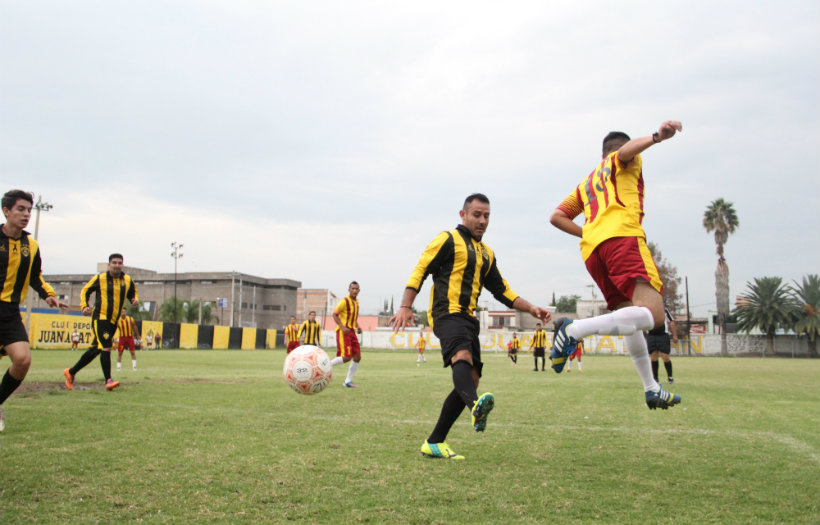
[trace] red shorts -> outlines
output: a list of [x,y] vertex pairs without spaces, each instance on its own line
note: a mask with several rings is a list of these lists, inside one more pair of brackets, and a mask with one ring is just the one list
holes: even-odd
[[290,341],[287,346],[287,353],[289,353],[296,348],[300,346],[300,342],[298,341]]
[[360,355],[361,353],[360,347],[358,339],[358,334],[352,330],[348,333],[344,334],[341,329],[336,332],[337,348],[337,356],[349,358],[355,355]]
[[568,355],[570,360],[576,358],[581,359],[582,352],[581,348],[576,347],[576,351],[575,349],[572,354]]
[[663,290],[663,285],[656,266],[644,239],[637,237],[618,237],[609,239],[598,245],[585,262],[587,269],[603,294],[609,309],[613,310],[624,302],[631,302],[636,282],[641,279],[647,282],[661,294]]
[[120,337],[118,343],[117,347],[118,351],[123,351],[126,347],[132,351],[135,349],[135,343],[133,337]]

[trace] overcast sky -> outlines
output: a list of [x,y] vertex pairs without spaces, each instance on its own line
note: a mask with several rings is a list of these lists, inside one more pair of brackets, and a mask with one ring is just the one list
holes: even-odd
[[[601,138],[612,129],[635,136],[650,135],[664,119],[682,120],[684,133],[644,153],[647,236],[689,282],[689,299],[695,316],[714,309],[715,245],[702,226],[704,209],[720,196],[734,204],[741,225],[725,246],[733,298],[755,277],[781,276],[788,282],[820,269],[820,4],[815,0],[719,2],[595,1],[464,2],[104,1],[0,1],[0,187],[29,189],[55,207],[40,217],[40,233],[45,273],[90,273],[115,250],[124,253],[126,265],[172,273],[171,241],[185,243],[178,271],[237,271],[269,278],[288,278],[344,296],[349,280],[359,280],[363,313],[376,313],[384,299],[398,298],[424,246],[439,232],[459,224],[458,211],[467,193],[482,192],[491,197],[492,215],[485,241],[495,250],[501,271],[516,293],[545,306],[554,294],[592,296],[576,240],[548,225],[549,213],[600,160]],[[415,306],[426,308],[429,279]]]

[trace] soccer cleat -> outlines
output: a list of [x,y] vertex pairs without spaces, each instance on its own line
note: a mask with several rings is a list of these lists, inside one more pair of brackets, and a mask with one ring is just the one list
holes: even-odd
[[117,364],[116,369],[117,371],[121,371],[121,365],[119,364]]
[[429,444],[426,440],[420,449],[422,456],[433,458],[440,458],[458,460],[462,460],[466,457],[455,453],[445,442]]
[[113,379],[109,378],[106,382],[105,386],[106,390],[110,391],[116,388],[120,385],[120,381],[114,381]]
[[65,370],[64,368],[65,384],[67,390],[73,390],[73,388],[74,376],[70,373],[70,369],[66,368]]
[[674,385],[674,381],[673,377],[669,376],[671,377],[668,377],[668,384],[672,385],[673,383]]
[[681,402],[681,397],[665,390],[661,387],[659,387],[658,391],[647,391],[645,394],[646,403],[649,409],[653,409],[660,408],[664,410]]
[[343,385],[344,387],[351,388],[358,388],[358,386],[351,382],[344,382]]
[[5,428],[5,420],[4,411],[1,405],[0,407],[0,432],[3,432]]
[[486,427],[486,421],[490,412],[494,407],[494,397],[492,393],[484,393],[474,403],[472,410],[472,423],[473,427],[476,432],[483,432]]
[[565,329],[573,322],[567,318],[559,318],[556,322],[554,331],[551,355],[552,369],[557,373],[561,373],[565,366],[569,355],[575,350],[578,341],[567,334]]

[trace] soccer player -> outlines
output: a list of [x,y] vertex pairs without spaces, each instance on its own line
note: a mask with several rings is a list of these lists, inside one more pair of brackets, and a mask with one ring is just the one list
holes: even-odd
[[542,327],[542,323],[537,323],[530,347],[533,351],[534,361],[534,371],[538,371],[538,360],[541,359],[541,370],[545,371],[545,350],[547,342],[547,337],[546,332]]
[[79,339],[80,341],[80,336],[79,332],[75,329],[71,336],[72,344],[72,351],[78,349]]
[[162,335],[158,332],[157,332],[154,337],[154,346],[157,351],[161,348],[162,340]]
[[552,317],[548,310],[533,305],[512,291],[500,273],[494,253],[482,240],[488,226],[490,214],[490,200],[483,194],[475,193],[467,197],[460,212],[461,224],[454,229],[440,233],[428,244],[407,283],[399,310],[389,321],[396,332],[413,323],[412,305],[427,275],[433,274],[433,284],[428,318],[435,334],[440,340],[444,367],[451,367],[453,387],[445,399],[437,422],[431,434],[421,446],[421,453],[426,457],[462,460],[464,456],[455,453],[445,442],[448,432],[466,406],[471,409],[473,429],[477,432],[485,431],[488,416],[494,405],[494,395],[488,392],[478,396],[477,389],[482,372],[481,345],[478,339],[480,324],[473,314],[482,288],[487,288],[499,302],[518,311],[527,312],[545,323]]
[[5,418],[3,404],[22,382],[26,376],[31,364],[31,354],[28,335],[22,320],[19,306],[24,301],[30,285],[50,307],[68,308],[67,304],[58,299],[53,289],[42,277],[40,252],[38,242],[23,230],[28,224],[34,202],[33,195],[22,190],[10,190],[4,194],[0,203],[6,221],[0,228],[0,321],[0,357],[7,354],[12,362],[0,381],[0,432],[5,430]]
[[418,349],[417,366],[420,366],[421,361],[422,362],[426,363],[426,358],[424,353],[426,346],[426,340],[424,336],[423,332],[420,332],[419,337],[417,344]]
[[318,321],[316,321],[316,311],[310,311],[308,320],[303,322],[299,329],[297,340],[301,341],[304,333],[304,344],[320,347],[321,339],[321,327]]
[[336,324],[337,356],[330,363],[334,366],[353,360],[349,367],[347,375],[343,385],[349,388],[359,388],[352,382],[361,359],[361,352],[357,334],[361,332],[358,321],[359,304],[357,298],[360,291],[360,285],[355,281],[351,281],[348,290],[349,294],[338,303],[333,312],[333,318]]
[[647,334],[647,342],[651,363],[654,380],[658,382],[659,360],[659,353],[663,360],[669,384],[674,384],[674,380],[672,372],[672,365],[670,357],[671,346],[670,341],[670,333],[676,344],[678,343],[678,339],[676,327],[674,320],[669,310],[665,308],[665,325],[652,329]]
[[514,332],[511,340],[509,344],[508,351],[509,356],[513,363],[513,365],[517,365],[517,355],[520,348],[520,341],[515,332]]
[[296,316],[290,316],[290,321],[288,325],[284,327],[284,333],[287,340],[287,344],[286,351],[288,354],[294,349],[300,346],[299,339],[299,327],[296,322]]
[[577,364],[579,373],[583,373],[582,364],[582,354],[584,350],[584,344],[583,340],[579,340],[576,345],[574,351],[570,354],[566,364],[568,373],[571,372],[571,363],[573,359],[577,359]]
[[[92,315],[92,330],[94,337],[91,347],[84,353],[73,367],[64,369],[66,389],[72,390],[76,374],[99,355],[101,366],[105,381],[105,389],[111,391],[121,384],[111,378],[111,352],[113,345],[112,339],[117,328],[117,322],[127,299],[134,306],[138,305],[137,288],[131,277],[123,272],[123,256],[117,252],[109,256],[108,271],[95,275],[81,290],[81,304],[83,315]],[[89,305],[90,294],[97,294],[93,310]]]
[[[653,378],[647,344],[641,331],[663,326],[664,313],[661,279],[646,243],[642,222],[644,211],[644,184],[641,153],[656,144],[672,138],[683,127],[679,121],[665,121],[653,135],[632,139],[623,132],[611,132],[604,138],[602,161],[551,214],[550,222],[560,230],[581,238],[580,247],[587,269],[602,292],[612,313],[574,321],[564,318],[556,325],[553,341],[552,368],[559,374],[578,341],[591,334],[622,335],[644,387],[646,404],[650,409],[665,408],[679,404],[682,398],[663,389]],[[586,216],[583,228],[572,220],[582,213]]]
[[117,346],[118,354],[118,358],[116,368],[119,372],[121,369],[121,362],[124,349],[127,346],[132,357],[132,370],[137,371],[137,365],[135,349],[135,338],[139,339],[139,335],[137,331],[136,323],[132,317],[128,315],[125,308],[123,308],[121,314],[118,324],[119,338]]

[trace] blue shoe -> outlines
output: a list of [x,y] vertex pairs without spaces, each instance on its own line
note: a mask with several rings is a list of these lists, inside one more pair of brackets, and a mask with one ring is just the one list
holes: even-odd
[[664,410],[681,402],[681,397],[665,390],[660,386],[658,391],[649,391],[645,393],[645,397],[648,408],[653,410],[657,408],[660,408]]
[[567,318],[559,318],[555,323],[555,327],[552,346],[551,357],[552,368],[557,374],[562,372],[569,356],[575,349],[578,341],[567,334],[565,329],[573,322]]
[[351,388],[358,388],[358,386],[351,382],[344,382],[343,385],[344,387]]
[[472,422],[475,432],[483,432],[486,427],[486,421],[489,413],[494,407],[494,397],[492,393],[483,393],[474,404],[472,410]]

